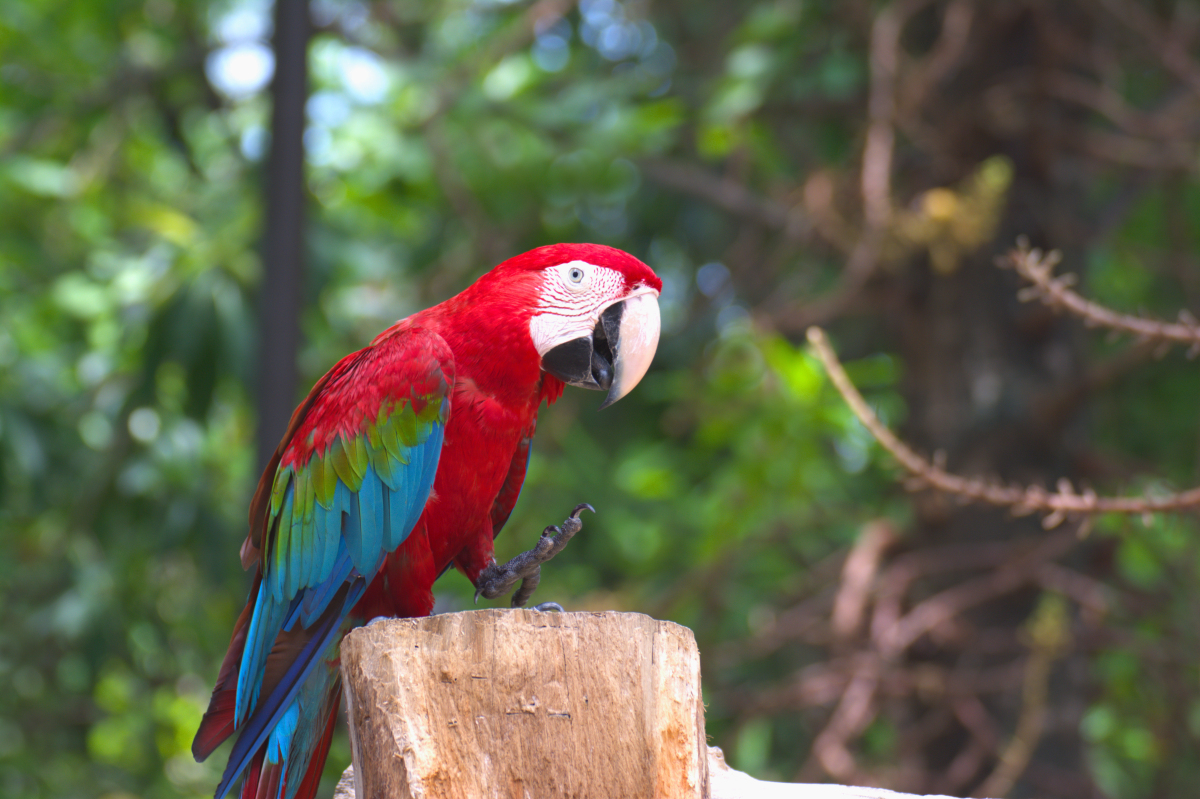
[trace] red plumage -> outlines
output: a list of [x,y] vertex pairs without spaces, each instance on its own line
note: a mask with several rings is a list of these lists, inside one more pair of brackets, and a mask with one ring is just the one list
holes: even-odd
[[256,577],[250,594],[251,598],[236,621],[230,644],[221,667],[208,708],[201,722],[193,742],[192,751],[196,760],[203,761],[234,732],[237,672],[245,645],[247,628],[254,605],[253,598],[257,594],[261,576],[261,572]]
[[[440,374],[452,376],[449,406],[433,488],[414,527],[399,547],[388,553],[348,618],[359,624],[378,616],[426,616],[433,607],[432,584],[452,563],[474,583],[494,559],[493,538],[507,520],[520,493],[539,406],[555,402],[564,389],[563,381],[542,369],[542,357],[530,334],[549,269],[580,261],[619,274],[609,305],[634,291],[661,291],[661,282],[645,264],[622,251],[596,244],[544,246],[503,262],[457,296],[396,323],[376,337],[369,346],[340,360],[316,385],[294,413],[285,434],[259,484],[250,507],[250,530],[242,550],[243,566],[258,569],[251,601],[239,619],[209,707],[192,749],[201,760],[234,731],[233,719],[239,666],[246,646],[247,626],[263,571],[262,553],[270,535],[272,486],[278,469],[300,469],[335,440],[356,436],[393,396],[434,396]],[[299,786],[287,786],[287,770],[263,760],[264,744],[249,763],[243,797],[273,799],[282,787],[285,796],[311,797],[315,793],[331,737],[340,688],[332,661],[322,689],[328,693],[316,728],[304,737],[312,755]],[[277,687],[309,638],[298,623],[290,632],[280,632],[271,649],[262,679],[264,697]],[[414,375],[427,375],[431,385],[421,385]]]

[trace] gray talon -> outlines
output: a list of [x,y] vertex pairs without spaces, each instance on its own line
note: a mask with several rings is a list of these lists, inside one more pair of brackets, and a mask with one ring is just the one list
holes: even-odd
[[[520,580],[520,585],[511,600],[511,607],[523,607],[535,591],[540,581],[540,566],[562,551],[572,537],[582,529],[581,512],[585,510],[596,511],[589,503],[577,505],[560,527],[552,525],[545,528],[536,544],[531,550],[521,553],[503,565],[493,563],[481,572],[476,583],[475,602],[482,596],[491,600],[506,593]],[[555,603],[544,603],[548,610],[550,605],[562,612],[562,608]]]
[[542,612],[556,611],[563,614],[565,611],[561,605],[552,601],[540,603],[531,609]]

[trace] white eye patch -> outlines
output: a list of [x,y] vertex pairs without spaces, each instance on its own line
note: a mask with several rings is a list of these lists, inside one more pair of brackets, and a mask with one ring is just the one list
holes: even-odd
[[625,294],[624,277],[614,270],[581,261],[572,261],[546,270],[537,308],[530,322],[530,335],[539,354],[544,354],[557,345],[573,339],[590,335],[602,311]]
[[586,292],[590,287],[594,274],[598,271],[608,271],[584,261],[572,261],[558,266],[549,271],[548,275],[556,275],[561,286],[571,293]]

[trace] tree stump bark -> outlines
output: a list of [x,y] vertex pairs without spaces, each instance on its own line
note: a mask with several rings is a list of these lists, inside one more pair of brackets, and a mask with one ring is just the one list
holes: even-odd
[[421,618],[381,620],[348,634],[342,645],[342,667],[355,768],[355,793],[358,799],[457,799],[473,797],[561,797],[706,799],[708,795],[708,749],[705,738],[698,651],[690,629],[629,613],[542,613],[524,610],[485,610]]

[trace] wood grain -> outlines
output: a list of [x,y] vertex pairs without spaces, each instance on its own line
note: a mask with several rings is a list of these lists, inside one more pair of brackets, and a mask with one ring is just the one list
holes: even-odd
[[541,613],[525,610],[483,610],[422,618],[381,620],[348,634],[342,646],[342,663],[355,764],[355,794],[361,799],[500,797],[707,798],[708,760],[700,686],[699,656],[691,630],[637,613]]
[[[811,784],[768,782],[757,780],[742,772],[732,769],[725,763],[722,751],[719,747],[708,747],[709,796],[705,799],[953,799],[945,796],[921,796],[896,792],[876,787],[859,787],[828,784]],[[332,799],[356,799],[354,780],[354,765],[346,769],[335,789]]]

